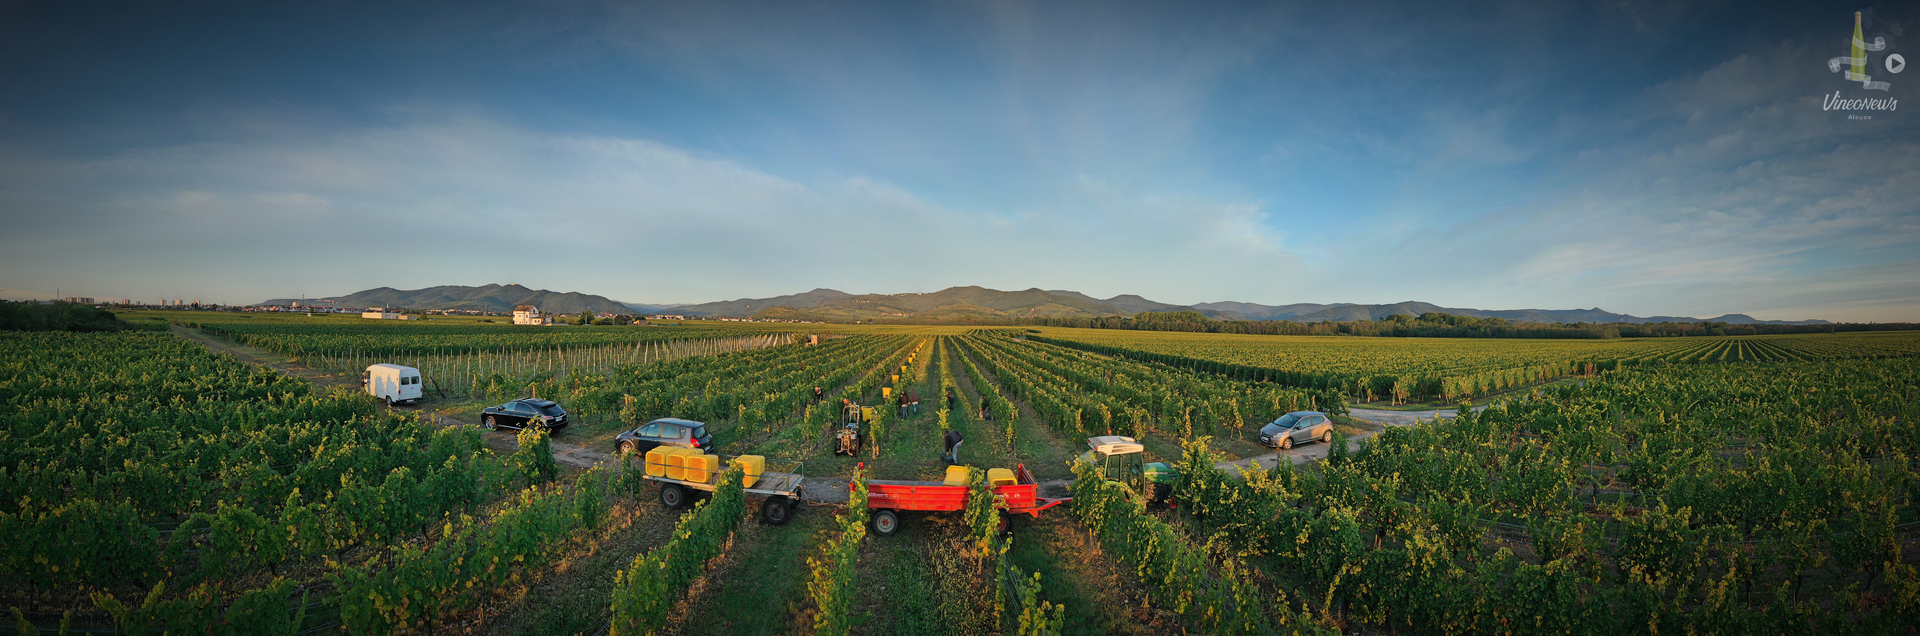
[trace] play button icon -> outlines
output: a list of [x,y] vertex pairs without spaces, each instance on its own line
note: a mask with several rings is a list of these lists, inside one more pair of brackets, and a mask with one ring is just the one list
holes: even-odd
[[1890,73],[1898,74],[1904,70],[1905,62],[1903,56],[1896,53],[1887,56],[1884,63],[1887,70]]

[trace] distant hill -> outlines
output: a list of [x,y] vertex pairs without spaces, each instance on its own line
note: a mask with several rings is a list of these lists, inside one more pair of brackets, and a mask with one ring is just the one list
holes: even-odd
[[762,311],[778,307],[801,309],[811,308],[852,296],[847,293],[825,288],[817,288],[808,292],[763,299],[747,299],[672,306],[670,313],[694,316],[725,317],[748,317]]
[[1516,310],[1485,310],[1465,308],[1447,308],[1416,300],[1398,303],[1369,305],[1343,304],[1327,305],[1299,304],[1271,307],[1248,303],[1202,303],[1195,306],[1224,310],[1228,309],[1254,320],[1287,320],[1301,322],[1379,320],[1398,314],[1418,316],[1429,312],[1476,317],[1498,317],[1514,322],[1539,323],[1608,323],[1641,324],[1653,322],[1721,322],[1732,324],[1778,324],[1787,325],[1832,324],[1826,320],[1762,321],[1743,314],[1730,314],[1708,319],[1672,316],[1639,317],[1609,312],[1599,308],[1563,310],[1520,309]]
[[[828,289],[766,299],[747,299],[672,307],[671,313],[711,317],[744,317],[836,321],[913,318],[935,320],[978,318],[1085,317],[1129,316],[1143,312],[1194,311],[1216,320],[1286,320],[1300,322],[1378,320],[1397,314],[1417,316],[1429,312],[1480,317],[1499,317],[1515,322],[1542,323],[1600,323],[1699,322],[1704,319],[1672,316],[1638,317],[1598,309],[1545,310],[1537,309],[1499,310],[1449,308],[1418,301],[1371,305],[1301,303],[1273,306],[1242,302],[1208,302],[1189,306],[1164,303],[1129,294],[1101,300],[1077,291],[1029,289],[1009,292],[968,285],[930,293],[852,295]],[[1703,320],[1733,324],[1831,324],[1823,320],[1761,321],[1739,313]]]
[[[576,313],[589,310],[599,313],[632,314],[632,309],[604,297],[576,292],[558,292],[530,289],[517,284],[502,285],[491,284],[479,287],[459,286],[439,286],[416,290],[397,290],[386,286],[337,297],[307,299],[307,303],[353,308],[388,307],[422,310],[431,309],[449,309],[509,312],[519,305],[533,305],[548,313]],[[295,299],[273,299],[258,304],[263,305],[287,305]]]
[[[704,317],[747,317],[847,322],[878,319],[961,320],[971,318],[1004,319],[1059,317],[1068,318],[1124,317],[1140,313],[1192,311],[1216,320],[1282,320],[1302,322],[1380,320],[1398,314],[1417,316],[1427,313],[1499,318],[1523,323],[1588,323],[1711,322],[1788,325],[1833,324],[1823,320],[1758,320],[1744,314],[1730,314],[1706,319],[1672,316],[1639,317],[1609,312],[1599,308],[1558,310],[1531,309],[1495,310],[1444,307],[1416,300],[1389,304],[1301,303],[1274,306],[1228,301],[1174,306],[1127,293],[1102,300],[1077,291],[1028,289],[1019,291],[1003,291],[976,286],[954,287],[931,293],[877,294],[857,295],[826,288],[763,299],[748,298],[697,304],[663,305],[615,302],[602,296],[534,290],[515,284],[475,287],[445,286],[406,291],[383,287],[340,297],[307,300],[312,304],[327,300],[340,307],[402,307],[414,309],[473,309],[505,312],[520,304],[532,304],[550,313],[575,313],[590,309],[598,313],[665,313]],[[292,299],[275,299],[260,304],[288,305]]]
[[1159,303],[1136,296],[1125,295],[1103,300],[1072,291],[1046,291],[1035,288],[1019,291],[1003,291],[974,286],[950,288],[932,293],[877,294],[854,295],[828,289],[818,289],[802,294],[764,299],[746,299],[675,307],[671,312],[694,316],[846,321],[889,319],[956,320],[971,318],[1102,317],[1131,315],[1143,311],[1200,311],[1210,317],[1228,319],[1234,316],[1184,306]]

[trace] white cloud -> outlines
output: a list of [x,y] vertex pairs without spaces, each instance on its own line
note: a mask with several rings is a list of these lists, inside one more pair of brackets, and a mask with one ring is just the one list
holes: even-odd
[[[189,293],[215,287],[234,288],[232,301],[252,302],[277,295],[346,293],[369,287],[535,281],[629,300],[686,301],[784,293],[825,285],[857,291],[930,291],[953,285],[1067,288],[1202,299],[1232,297],[1249,283],[1244,277],[1195,273],[1269,271],[1294,264],[1258,203],[1152,192],[1088,179],[1061,191],[1056,201],[1024,210],[956,210],[870,176],[803,184],[729,161],[646,140],[540,134],[474,118],[421,125],[138,150],[89,161],[38,160],[0,151],[33,180],[0,176],[0,198],[21,213],[61,210],[0,239],[0,264],[14,275],[57,273],[81,283],[140,295],[169,276]],[[138,283],[113,282],[116,269],[150,264]],[[295,246],[325,258],[287,258]],[[80,260],[104,265],[91,274]]]

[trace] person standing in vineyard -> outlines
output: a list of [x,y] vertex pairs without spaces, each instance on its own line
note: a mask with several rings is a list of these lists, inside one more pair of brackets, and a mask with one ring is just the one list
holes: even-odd
[[901,392],[896,395],[896,404],[899,416],[904,418],[907,414],[907,408],[908,400],[906,392]]
[[813,401],[816,405],[824,400],[824,393],[822,387],[817,386],[813,388]]
[[946,451],[942,458],[947,461],[950,465],[958,464],[957,451],[963,441],[962,435],[956,430],[949,430],[944,437]]
[[957,411],[957,396],[952,388],[948,388],[946,391],[946,398],[949,411]]
[[992,414],[990,408],[990,403],[988,397],[982,394],[981,406],[980,409],[982,419],[986,421],[992,421]]
[[917,416],[918,412],[918,397],[917,393],[909,391],[908,394],[908,404],[911,415]]

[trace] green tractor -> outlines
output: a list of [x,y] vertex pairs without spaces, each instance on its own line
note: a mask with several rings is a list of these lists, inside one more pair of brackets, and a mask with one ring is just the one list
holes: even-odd
[[1167,501],[1180,477],[1179,473],[1168,464],[1161,462],[1146,462],[1145,448],[1132,437],[1119,436],[1100,436],[1087,439],[1089,450],[1081,456],[1081,460],[1100,468],[1106,480],[1123,484],[1137,496],[1144,494],[1149,497],[1148,501]]

